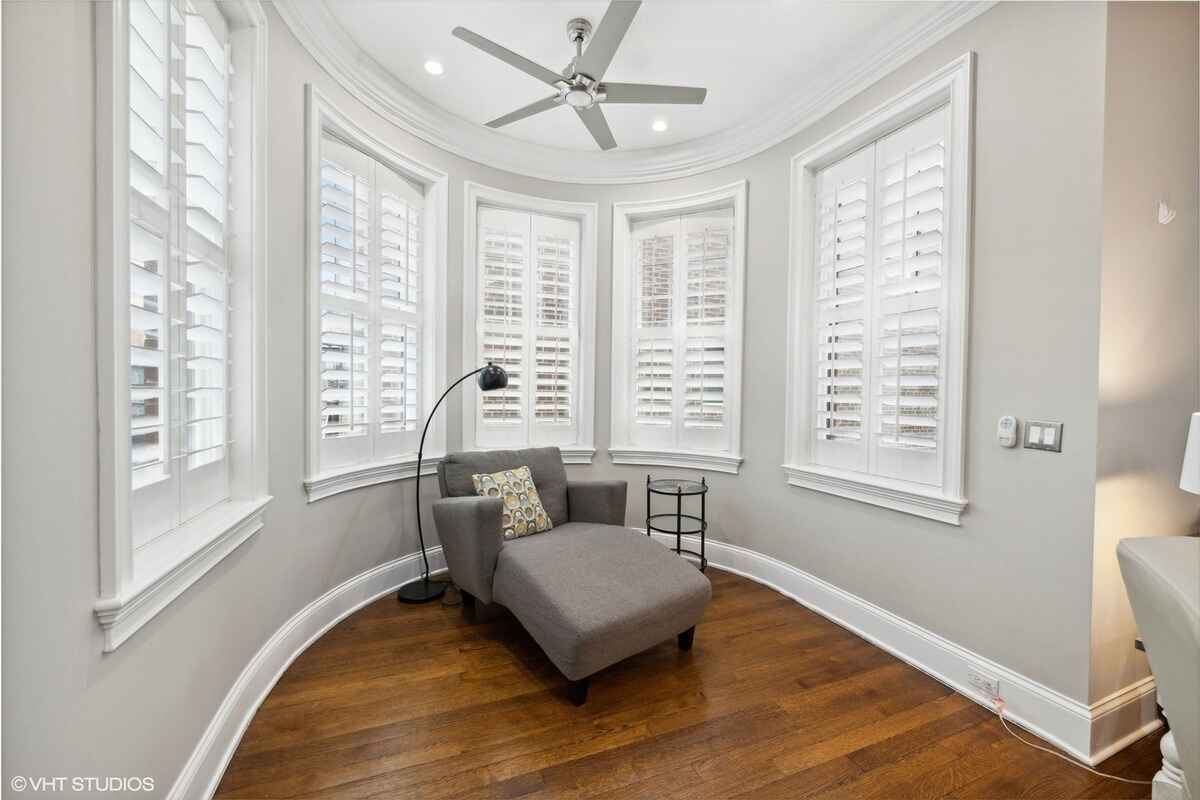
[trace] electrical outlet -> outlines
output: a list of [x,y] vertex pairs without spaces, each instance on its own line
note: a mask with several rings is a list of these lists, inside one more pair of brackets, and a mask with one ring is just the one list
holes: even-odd
[[991,699],[997,699],[1000,695],[998,678],[997,677],[971,669],[967,673],[967,682],[985,696]]

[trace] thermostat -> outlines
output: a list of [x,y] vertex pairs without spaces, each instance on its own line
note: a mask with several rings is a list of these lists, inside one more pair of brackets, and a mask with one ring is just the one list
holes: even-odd
[[999,419],[996,434],[998,443],[1003,447],[1008,448],[1016,447],[1017,441],[1017,421],[1015,417],[1007,414]]

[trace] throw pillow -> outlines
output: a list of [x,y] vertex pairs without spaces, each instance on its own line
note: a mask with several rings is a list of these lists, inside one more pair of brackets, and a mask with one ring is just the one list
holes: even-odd
[[472,478],[477,494],[486,497],[500,497],[503,501],[502,530],[504,539],[512,539],[552,529],[552,523],[543,506],[527,465],[518,468],[490,474],[474,474]]

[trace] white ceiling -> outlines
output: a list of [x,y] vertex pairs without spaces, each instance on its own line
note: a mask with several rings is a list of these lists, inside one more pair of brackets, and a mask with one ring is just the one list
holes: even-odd
[[[813,0],[648,0],[643,4],[604,79],[615,82],[666,83],[708,87],[707,101],[701,106],[603,105],[620,148],[627,150],[678,145],[765,118],[783,104],[819,95],[873,58],[875,52],[893,42],[916,37],[952,4],[939,2],[820,2]],[[452,37],[451,29],[460,24],[557,72],[567,64],[573,54],[566,35],[566,21],[580,15],[598,25],[608,2],[592,0],[489,0],[324,0],[327,13],[362,52],[380,65],[390,77],[446,111],[478,125],[552,93],[544,84]],[[506,135],[537,144],[582,151],[599,150],[571,110],[559,107],[501,129]],[[445,74],[431,77],[422,67],[428,58],[443,62]],[[649,126],[656,117],[668,120],[669,131],[655,134]]]

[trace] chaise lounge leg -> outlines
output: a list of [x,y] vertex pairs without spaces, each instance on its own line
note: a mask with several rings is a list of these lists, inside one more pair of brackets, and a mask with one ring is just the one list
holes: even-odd
[[570,681],[568,685],[568,697],[574,706],[582,706],[586,701],[590,682],[590,678],[585,678],[578,680]]
[[679,634],[677,638],[679,649],[683,651],[689,651],[692,649],[695,632],[695,628],[694,626]]

